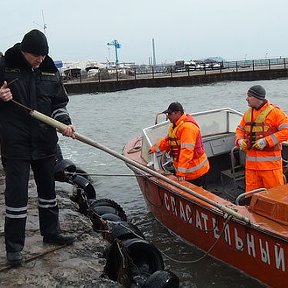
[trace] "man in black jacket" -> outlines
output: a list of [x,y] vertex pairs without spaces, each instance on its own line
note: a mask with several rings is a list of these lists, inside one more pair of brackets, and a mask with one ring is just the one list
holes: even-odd
[[75,130],[66,108],[68,97],[57,70],[52,59],[48,55],[49,49],[46,36],[38,30],[32,30],[24,36],[23,40],[7,50],[4,56],[0,58],[0,136],[1,156],[6,178],[5,201],[6,210],[5,219],[5,243],[8,263],[14,266],[19,266],[22,262],[22,251],[25,239],[25,229],[27,214],[28,192],[28,186],[30,167],[32,168],[37,187],[40,230],[44,243],[49,243],[63,245],[71,245],[76,238],[62,235],[59,227],[58,210],[55,191],[54,170],[56,147],[58,139],[56,129],[45,124],[33,118],[22,108],[14,103],[12,99],[68,125],[68,127],[62,134],[69,137],[74,137]]

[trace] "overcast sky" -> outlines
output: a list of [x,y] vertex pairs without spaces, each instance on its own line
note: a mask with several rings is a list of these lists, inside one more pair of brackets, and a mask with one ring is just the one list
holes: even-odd
[[172,63],[176,60],[185,60],[198,59],[218,56],[228,60],[234,60],[282,57],[288,57],[288,0],[282,0],[182,0],[100,0],[1,0],[0,43],[0,51],[5,52],[9,47],[22,40],[24,34],[32,29],[38,29],[43,31],[44,22],[47,26],[46,33],[50,48],[50,54],[54,60],[70,61],[87,60],[92,60],[100,62],[115,61],[115,49],[106,44],[115,39],[122,45],[119,50],[119,62],[135,62],[139,64],[148,63],[152,56],[152,41],[154,37],[156,63]]

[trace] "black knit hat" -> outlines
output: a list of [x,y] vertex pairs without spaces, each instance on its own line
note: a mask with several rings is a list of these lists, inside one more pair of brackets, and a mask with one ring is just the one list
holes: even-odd
[[247,95],[250,96],[256,97],[256,98],[264,100],[266,95],[266,92],[264,88],[260,85],[257,85],[253,86],[248,90]]
[[48,43],[45,34],[40,31],[36,29],[32,30],[26,34],[25,35],[21,43],[21,51],[31,53],[37,55],[47,55],[49,51]]
[[179,111],[183,113],[184,111],[183,107],[182,106],[179,102],[172,102],[166,110],[161,113],[165,114],[174,112]]

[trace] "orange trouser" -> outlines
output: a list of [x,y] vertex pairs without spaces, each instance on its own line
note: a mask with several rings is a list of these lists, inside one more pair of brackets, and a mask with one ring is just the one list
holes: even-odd
[[272,170],[256,170],[246,169],[246,192],[249,191],[260,188],[264,188],[268,189],[277,186],[283,185],[284,183],[284,178],[282,169]]

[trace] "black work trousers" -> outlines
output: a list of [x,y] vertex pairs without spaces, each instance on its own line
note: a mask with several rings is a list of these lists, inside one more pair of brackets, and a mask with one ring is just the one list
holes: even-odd
[[13,252],[22,251],[25,240],[25,229],[27,216],[28,194],[28,187],[30,168],[32,169],[37,188],[38,198],[38,204],[40,231],[42,236],[60,233],[58,214],[59,214],[56,198],[54,174],[55,157],[44,158],[46,159],[28,161],[28,160],[2,158],[3,167],[6,175],[5,179],[6,183],[5,196],[5,204],[6,208],[5,221],[5,236],[6,252]]
[[203,175],[198,178],[191,180],[189,180],[187,181],[193,184],[204,188],[205,190],[207,187],[207,173]]

